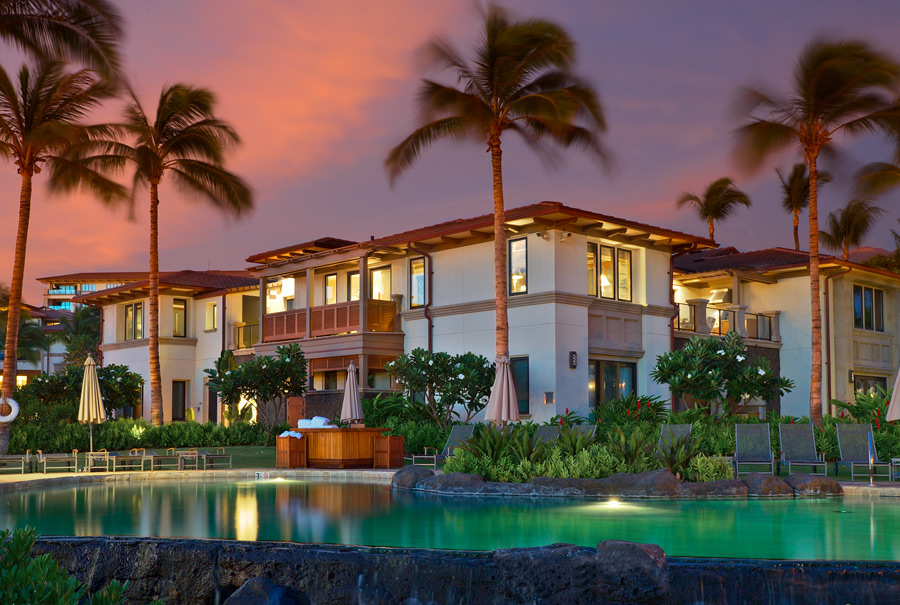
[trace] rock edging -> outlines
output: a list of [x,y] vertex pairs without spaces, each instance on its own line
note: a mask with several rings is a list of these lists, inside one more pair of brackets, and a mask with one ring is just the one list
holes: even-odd
[[835,479],[799,473],[793,474],[783,480],[768,474],[750,473],[741,478],[702,483],[682,482],[666,468],[634,474],[618,473],[604,479],[558,478],[536,477],[531,483],[510,483],[488,482],[478,475],[462,473],[438,474],[422,467],[406,466],[394,474],[391,488],[445,495],[476,496],[577,497],[592,498],[614,497],[635,498],[736,498],[759,497],[772,498],[843,495],[843,489]]

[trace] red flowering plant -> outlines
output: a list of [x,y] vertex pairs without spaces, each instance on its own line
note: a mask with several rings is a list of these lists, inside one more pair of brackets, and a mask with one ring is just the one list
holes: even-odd
[[556,425],[563,427],[568,428],[574,425],[580,425],[591,424],[588,418],[573,411],[572,411],[566,406],[564,414],[553,416],[549,422],[549,424]]
[[843,422],[870,423],[876,429],[880,429],[886,416],[891,394],[892,388],[886,390],[878,386],[866,391],[857,391],[853,402],[846,402],[832,399],[830,403],[841,409],[840,417]]
[[596,407],[593,413],[594,420],[602,425],[622,426],[620,425],[646,423],[656,426],[662,423],[668,412],[668,407],[666,402],[655,396],[639,395],[633,393],[624,397],[601,403]]

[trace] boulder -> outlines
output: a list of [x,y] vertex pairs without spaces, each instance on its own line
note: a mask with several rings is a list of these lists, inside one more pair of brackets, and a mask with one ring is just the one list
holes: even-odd
[[477,493],[484,483],[484,478],[476,474],[458,473],[435,475],[424,479],[417,484],[417,488],[426,491],[455,494],[470,494]]
[[669,469],[659,469],[635,474],[625,473],[617,473],[608,478],[595,481],[597,485],[593,488],[594,492],[588,495],[608,496],[643,497],[670,498],[678,496],[681,481],[673,475]]
[[686,482],[682,483],[679,489],[679,494],[683,497],[703,497],[726,498],[745,498],[748,494],[748,487],[743,481],[733,479],[708,482]]
[[773,497],[786,496],[793,497],[795,491],[785,481],[775,476],[763,473],[749,473],[743,477],[742,482],[746,484],[749,496],[766,497]]
[[519,496],[534,495],[534,489],[532,484],[528,483],[514,483],[492,482],[484,482],[478,489],[477,494],[484,496]]
[[540,477],[535,477],[531,483],[533,494],[537,496],[565,497],[580,496],[586,495],[585,482],[589,480],[566,478]]
[[391,483],[392,488],[403,489],[413,489],[421,481],[427,478],[435,475],[434,471],[421,466],[411,465],[407,465],[394,473]]
[[288,596],[286,590],[264,577],[257,577],[249,580],[224,601],[224,605],[292,605],[297,602]]
[[616,540],[604,540],[597,544],[597,557],[600,567],[597,580],[605,597],[612,602],[643,603],[656,601],[666,596],[668,589],[668,573],[664,551],[659,545],[635,543]]
[[811,475],[804,473],[795,473],[788,476],[784,481],[793,489],[795,496],[820,496],[843,495],[843,490],[839,482],[834,479],[828,477]]

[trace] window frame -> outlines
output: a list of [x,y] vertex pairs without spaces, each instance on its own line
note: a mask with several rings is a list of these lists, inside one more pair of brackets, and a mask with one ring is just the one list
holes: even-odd
[[[409,309],[423,308],[427,303],[427,259],[423,256],[409,258],[408,286],[409,290]],[[421,260],[422,266],[421,272],[422,284],[422,301],[414,304],[414,300],[413,263]]]
[[[616,300],[617,296],[617,282],[618,284],[617,273],[618,266],[617,259],[617,251],[616,247],[603,244],[600,243],[597,267],[598,271],[598,297],[607,300]],[[611,251],[612,263],[612,278],[610,281],[612,292],[612,296],[607,296],[603,295],[603,286],[602,282],[603,272],[603,254],[604,250]]]
[[[528,237],[522,237],[508,240],[507,245],[507,276],[508,296],[516,296],[528,294]],[[512,283],[512,262],[513,258],[512,249],[513,245],[521,242],[525,245],[525,269],[524,273],[525,281],[525,287],[523,291],[513,292]]]
[[[173,338],[187,338],[188,320],[188,301],[184,298],[173,298],[173,317],[172,332]],[[181,334],[176,333],[177,321],[177,315],[175,311],[178,302],[183,302],[183,333]]]
[[[323,301],[324,305],[334,305],[338,303],[338,273],[329,273],[324,276],[323,281]],[[329,291],[329,279],[333,277],[333,302],[329,302],[328,289]]]
[[[634,255],[632,250],[616,248],[616,278],[615,289],[616,299],[625,302],[633,302],[633,261]],[[628,274],[627,278],[628,294],[628,298],[621,297],[620,254],[626,252],[628,259]]]
[[[359,301],[360,297],[359,274],[359,270],[356,271],[348,272],[346,276],[347,294],[347,302],[355,302]],[[353,277],[357,277],[357,294],[356,299],[352,297],[353,288],[352,285],[352,281]]]
[[[530,363],[529,356],[525,355],[521,356],[512,356],[509,358],[511,375],[515,376],[515,372],[513,370],[513,365],[519,363],[525,363],[526,367],[526,385],[522,387],[514,381],[517,392],[517,408],[520,415],[531,415],[530,402]],[[520,401],[518,395],[518,391],[520,388],[524,388],[525,392],[525,411],[521,409]]]
[[387,272],[388,278],[387,299],[377,299],[380,300],[391,300],[392,290],[392,269],[391,265],[386,265],[369,269],[368,293],[368,297],[370,300],[374,300],[374,273],[379,272]]
[[885,333],[886,329],[884,312],[885,306],[886,293],[884,289],[858,284],[853,284],[851,292],[853,307],[852,320],[854,329],[863,330],[868,332]]
[[[594,260],[594,266],[592,271],[588,267],[588,277],[587,290],[588,296],[599,297],[599,245],[595,242],[587,242],[586,263],[589,259],[591,254],[593,254]],[[593,293],[591,290],[593,285]]]
[[216,331],[218,328],[218,304],[214,301],[206,302],[205,309],[205,331],[210,332]]
[[[123,305],[123,341],[134,341],[143,339],[143,302],[133,302]],[[131,311],[131,328],[129,331],[128,320],[128,312]],[[138,331],[138,323],[140,328]]]

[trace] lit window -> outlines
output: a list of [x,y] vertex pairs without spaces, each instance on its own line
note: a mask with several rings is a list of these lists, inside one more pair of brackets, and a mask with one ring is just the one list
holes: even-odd
[[597,296],[597,244],[589,243],[587,245],[587,293],[591,296]]
[[360,297],[360,287],[359,272],[353,272],[347,274],[347,281],[348,301],[358,301]]
[[853,292],[854,314],[854,328],[883,332],[885,329],[884,322],[884,291],[872,288],[860,286],[853,286]]
[[213,302],[209,302],[206,304],[205,325],[205,330],[217,330],[217,303]]
[[410,259],[410,277],[409,292],[410,308],[422,307],[425,303],[425,259],[422,257]]
[[618,249],[617,252],[618,265],[617,269],[618,287],[618,299],[624,301],[632,301],[631,274],[631,266],[632,254],[629,250]]
[[173,299],[173,337],[186,337],[186,313],[187,301],[184,299]]
[[[630,302],[632,298],[632,277],[631,273],[632,259],[632,251],[606,246],[600,246],[599,267],[599,291],[600,297],[608,299],[616,299]],[[589,294],[596,295],[596,285],[592,288],[592,279],[596,279],[592,270],[592,259],[596,258],[596,248],[592,248],[596,244],[588,244],[588,286]]]
[[291,297],[285,297],[284,299],[285,311],[289,311],[294,309],[294,305],[295,299],[292,295]]
[[81,292],[92,292],[96,291],[96,284],[82,284],[81,287]]
[[138,340],[143,338],[142,323],[142,303],[133,303],[124,306],[124,340],[128,341],[133,340]]
[[370,270],[370,298],[378,300],[391,300],[391,271],[389,266]]
[[602,298],[615,299],[615,249],[610,247],[601,246],[600,259],[600,266],[601,270],[600,279],[600,294]]
[[527,293],[527,239],[518,239],[509,241],[509,292],[511,295]]
[[330,274],[325,276],[325,305],[332,305],[337,303],[337,274]]

